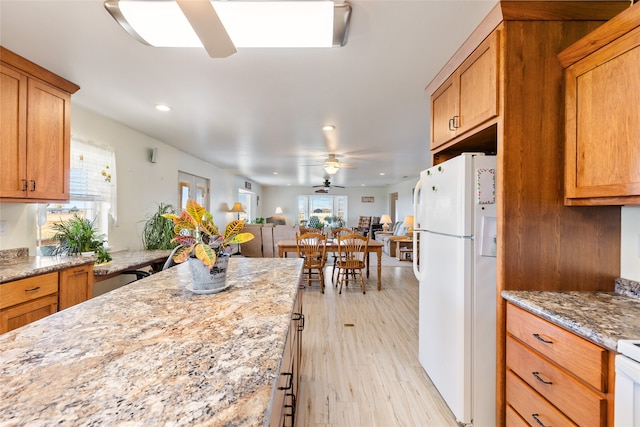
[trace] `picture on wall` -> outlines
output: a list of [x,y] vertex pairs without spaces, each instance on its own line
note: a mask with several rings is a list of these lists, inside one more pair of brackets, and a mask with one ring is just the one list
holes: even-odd
[[361,198],[361,202],[364,203],[374,203],[374,197],[372,196],[362,196]]

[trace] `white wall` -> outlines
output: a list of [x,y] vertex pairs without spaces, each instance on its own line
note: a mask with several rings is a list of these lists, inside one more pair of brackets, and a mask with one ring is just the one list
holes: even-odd
[[[72,136],[112,146],[116,153],[118,188],[118,218],[117,223],[110,222],[109,233],[109,243],[114,250],[125,249],[140,249],[142,222],[147,214],[155,211],[157,204],[161,202],[178,205],[178,174],[179,170],[211,179],[211,203],[209,208],[217,225],[223,226],[234,217],[223,210],[223,206],[230,206],[238,199],[238,190],[244,187],[245,178],[231,175],[217,167],[111,120],[80,107],[72,106]],[[0,250],[18,247],[29,247],[31,255],[35,255],[36,235],[35,217],[37,205],[20,203],[0,203],[0,220],[7,220],[7,234],[0,237]],[[153,147],[158,149],[157,163],[150,163],[150,151]],[[252,182],[252,191],[261,196],[262,187]]]
[[[337,195],[344,195],[348,196],[346,226],[353,227],[357,225],[359,216],[381,216],[388,211],[389,191],[387,187],[358,187],[344,189],[336,188],[332,188],[328,194],[332,196]],[[261,197],[262,212],[265,218],[274,215],[276,206],[282,207],[284,212],[281,216],[285,218],[288,225],[293,225],[297,224],[298,201],[298,196],[303,195],[316,195],[313,188],[309,187],[297,187],[292,186],[282,187],[269,187],[265,186],[263,188],[264,202]],[[374,197],[374,203],[363,203],[361,197],[363,196],[370,196]]]
[[640,207],[636,206],[624,206],[622,209],[621,232],[621,272],[620,276],[626,279],[632,280],[640,282]]
[[389,187],[389,193],[397,192],[398,196],[396,216],[398,221],[402,221],[406,215],[413,215],[413,191],[418,180],[418,174],[413,178],[412,178],[393,186]]

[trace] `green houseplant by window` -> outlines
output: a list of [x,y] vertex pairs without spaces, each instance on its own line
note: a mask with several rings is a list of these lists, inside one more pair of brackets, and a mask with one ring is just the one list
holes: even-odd
[[58,241],[59,245],[54,250],[54,255],[65,254],[72,255],[90,252],[94,252],[103,245],[104,241],[103,236],[99,236],[94,226],[94,221],[79,216],[75,213],[73,217],[67,220],[53,223],[53,228],[55,233],[52,239]]
[[144,222],[142,233],[142,241],[144,250],[167,250],[175,248],[179,243],[173,241],[174,235],[174,222],[164,215],[177,213],[172,204],[159,203],[156,210],[153,214],[147,216]]

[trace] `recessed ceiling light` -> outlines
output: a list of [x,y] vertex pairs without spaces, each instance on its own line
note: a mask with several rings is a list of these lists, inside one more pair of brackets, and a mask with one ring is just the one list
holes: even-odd
[[378,174],[381,176],[384,176],[385,174],[386,173],[382,172]]
[[323,131],[330,131],[335,130],[335,126],[333,125],[324,125],[322,128]]
[[157,110],[165,112],[171,111],[171,107],[167,105],[163,104],[157,104],[155,107]]
[[278,172],[276,171],[272,173],[275,175],[278,175]]

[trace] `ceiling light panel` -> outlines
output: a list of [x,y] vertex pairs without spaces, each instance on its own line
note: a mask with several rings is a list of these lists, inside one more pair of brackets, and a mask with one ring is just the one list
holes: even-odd
[[[305,1],[212,1],[215,10],[236,47],[329,47],[333,46],[334,2],[326,0],[309,0]],[[202,47],[202,43],[175,1],[157,0],[111,0],[105,2],[105,7],[129,33],[132,29],[139,40],[156,47]]]
[[125,20],[143,40],[152,46],[159,47],[203,47],[200,40],[176,2],[172,1],[119,1],[117,5]]
[[214,7],[236,47],[331,47],[333,43],[333,33],[334,5],[333,1],[315,0],[309,1],[212,1]]

